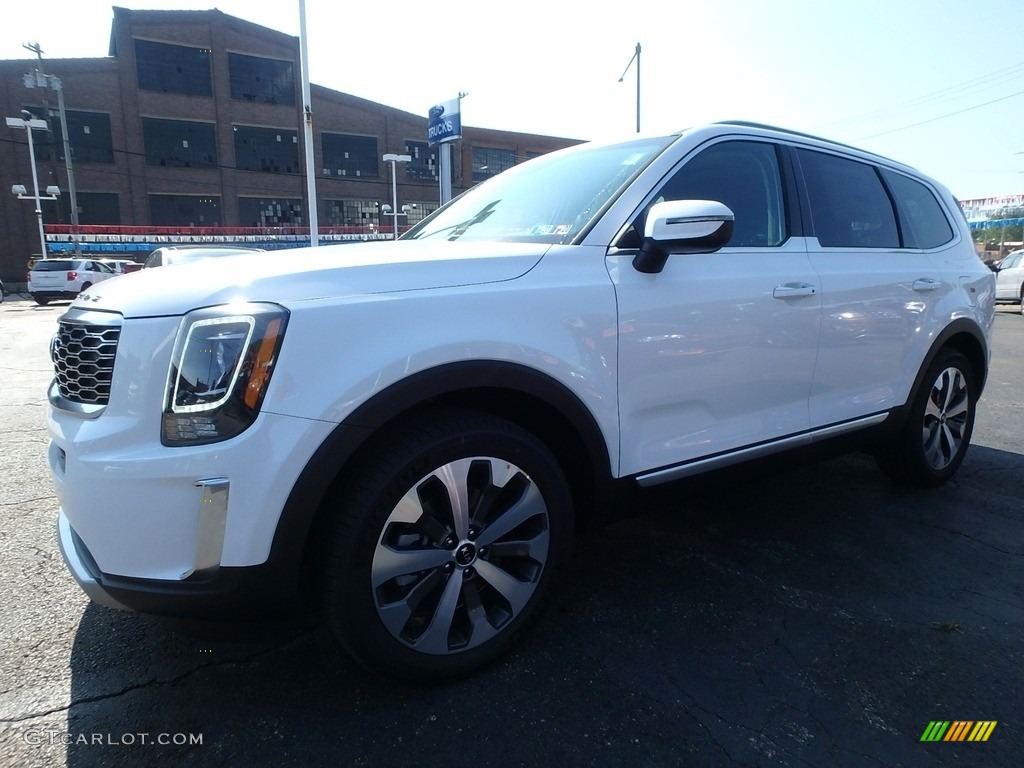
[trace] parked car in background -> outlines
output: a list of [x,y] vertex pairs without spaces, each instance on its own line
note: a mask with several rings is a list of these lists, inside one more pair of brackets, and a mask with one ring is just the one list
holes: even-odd
[[100,261],[113,267],[118,274],[126,274],[143,269],[143,264],[129,259],[118,259],[102,258]]
[[167,246],[158,248],[151,253],[143,265],[145,269],[195,261],[208,258],[259,252],[263,249],[227,246]]
[[609,144],[582,144],[517,165],[471,188],[393,242],[339,245],[204,261],[118,280],[62,315],[52,346],[55,377],[48,391],[49,463],[59,503],[58,534],[65,562],[86,593],[103,605],[165,615],[222,617],[294,608],[307,590],[321,602],[327,622],[351,654],[371,669],[410,681],[451,679],[498,658],[524,633],[564,565],[574,530],[628,512],[641,490],[791,450],[871,449],[881,470],[902,482],[935,487],[954,476],[966,453],[989,364],[995,277],[979,260],[959,206],[946,187],[897,162],[805,134],[742,123],[725,123]]
[[28,273],[28,292],[38,305],[45,305],[53,300],[73,299],[96,283],[114,277],[119,274],[112,266],[97,259],[56,258],[37,260]]
[[1022,314],[1024,314],[1024,250],[1018,250],[1012,252],[1002,259],[998,266],[996,273],[996,303],[1022,303]]

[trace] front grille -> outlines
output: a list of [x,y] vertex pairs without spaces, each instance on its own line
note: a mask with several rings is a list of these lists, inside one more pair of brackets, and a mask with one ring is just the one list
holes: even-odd
[[61,321],[53,341],[51,354],[55,370],[55,376],[60,395],[69,402],[91,405],[104,405],[108,403],[114,363],[121,329],[120,325],[92,324],[68,321]]

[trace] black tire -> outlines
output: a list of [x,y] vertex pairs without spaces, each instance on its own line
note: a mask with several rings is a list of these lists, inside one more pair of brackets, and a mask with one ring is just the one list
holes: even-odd
[[922,386],[912,402],[906,424],[896,439],[876,452],[877,465],[890,477],[919,487],[935,487],[953,476],[961,464],[969,446],[974,424],[978,392],[973,369],[966,357],[954,349],[943,349],[929,366],[922,381]]
[[[572,536],[572,501],[563,473],[550,451],[531,434],[510,423],[483,413],[443,411],[382,431],[365,457],[335,485],[324,511],[330,514],[321,554],[323,601],[327,622],[350,654],[370,670],[408,682],[440,682],[468,675],[505,654],[537,616],[553,578],[566,557]],[[450,502],[453,488],[468,510],[459,515]]]
[[31,295],[36,304],[41,306],[45,306],[51,301],[47,298],[44,298],[34,294]]
[[93,285],[89,282],[85,282],[79,292],[79,294],[84,293]]

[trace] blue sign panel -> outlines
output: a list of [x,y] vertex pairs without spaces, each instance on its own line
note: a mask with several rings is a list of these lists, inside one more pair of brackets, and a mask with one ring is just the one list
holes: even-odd
[[428,113],[428,144],[435,144],[453,141],[461,138],[461,128],[460,99],[456,99],[441,103],[431,107]]

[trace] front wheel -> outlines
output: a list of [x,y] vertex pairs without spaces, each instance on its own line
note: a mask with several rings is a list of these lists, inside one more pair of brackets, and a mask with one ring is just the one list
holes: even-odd
[[326,620],[350,653],[368,668],[409,682],[433,682],[465,676],[504,654],[535,617],[555,572],[564,560],[572,533],[572,500],[558,462],[534,436],[511,423],[477,412],[446,411],[400,425],[380,435],[369,455],[337,484],[326,511],[331,514],[323,563]]
[[921,390],[912,402],[907,422],[897,439],[876,453],[876,460],[880,468],[891,477],[915,485],[926,487],[936,486],[953,476],[962,462],[968,448],[973,429],[978,395],[972,367],[966,357],[954,350],[946,349],[941,351],[927,369]]

